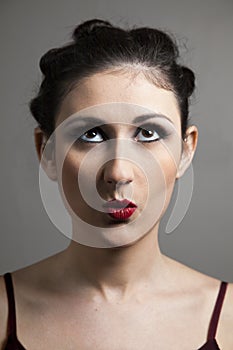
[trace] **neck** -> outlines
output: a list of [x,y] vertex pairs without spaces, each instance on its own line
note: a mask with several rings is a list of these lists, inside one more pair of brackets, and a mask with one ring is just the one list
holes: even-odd
[[65,251],[66,262],[70,273],[77,275],[82,279],[82,284],[96,288],[106,300],[119,298],[121,300],[129,298],[132,294],[147,290],[148,292],[157,285],[161,285],[167,271],[167,257],[161,254],[158,243],[158,225],[153,230],[136,242],[129,246],[113,248],[96,248],[85,246],[73,241]]

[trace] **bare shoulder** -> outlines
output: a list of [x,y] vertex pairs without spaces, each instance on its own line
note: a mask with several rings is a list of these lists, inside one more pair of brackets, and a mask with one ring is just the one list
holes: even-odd
[[13,281],[14,287],[16,287],[16,291],[18,294],[22,294],[22,292],[30,291],[30,294],[34,290],[40,291],[47,286],[51,282],[56,279],[56,275],[60,272],[59,265],[60,259],[64,251],[62,251],[43,259],[30,265],[23,268],[17,270],[11,273]]
[[228,283],[227,286],[225,297],[223,303],[219,321],[219,324],[217,332],[217,338],[221,349],[232,349],[233,347],[233,331],[232,333],[233,325],[233,283]]
[[[194,294],[194,297],[198,297],[200,293],[204,296],[205,303],[208,307],[208,318],[213,311],[217,298],[220,288],[222,280],[205,274],[178,262],[175,266],[179,272],[178,276],[180,284],[184,286],[184,280],[185,282],[186,288],[191,291],[189,292]],[[219,320],[216,337],[218,343],[221,349],[233,349],[233,331],[232,333],[233,325],[233,282],[228,282],[222,306],[221,312],[219,316]]]
[[226,328],[229,333],[228,334],[229,338],[231,333],[232,341],[232,347],[233,345],[233,331],[232,333],[233,325],[233,283],[228,283],[227,287],[226,294],[224,302],[223,307],[224,318],[226,323]]
[[170,269],[173,273],[172,275],[174,279],[174,283],[182,287],[182,289],[195,293],[204,293],[208,297],[212,293],[214,297],[214,295],[218,289],[220,285],[221,281],[218,279],[202,272],[195,269],[195,268],[191,267],[169,257],[165,257],[170,267]]
[[2,276],[0,276],[0,326],[1,324],[0,331],[0,349],[3,349],[3,345],[6,339],[7,333],[7,323],[8,311],[8,307],[6,291],[4,277]]
[[[229,306],[229,310],[231,308],[232,313],[233,311],[233,283],[231,282],[230,281],[227,285],[226,302],[225,300],[226,304]],[[233,313],[232,314],[233,316]]]
[[[233,325],[233,283],[225,281],[227,282],[227,288],[226,288],[221,310],[219,317],[218,325],[216,333],[216,338],[221,350],[222,349],[233,349],[233,331],[232,333]],[[219,293],[222,280],[197,272],[193,271],[189,274],[193,277],[196,276],[200,282],[200,288],[205,295],[207,300],[211,301],[211,312],[213,312],[213,307],[215,306]]]
[[231,330],[233,327],[233,283],[228,283],[227,286],[226,292],[222,309],[225,320],[231,322]]
[[[51,268],[56,264],[57,260],[59,260],[59,256],[62,252],[56,254],[32,264],[26,267],[11,272],[12,280],[13,281],[14,295],[18,306],[22,302],[33,300],[41,295],[43,290],[46,289],[46,281],[50,273]],[[8,303],[5,283],[4,276],[0,274],[0,350],[4,348],[4,346],[7,336],[8,307]]]

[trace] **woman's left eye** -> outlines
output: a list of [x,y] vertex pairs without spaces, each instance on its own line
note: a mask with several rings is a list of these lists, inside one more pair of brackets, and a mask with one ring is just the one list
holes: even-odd
[[138,140],[141,142],[150,142],[155,141],[161,138],[160,136],[155,130],[151,129],[147,128],[149,129],[143,129],[141,128],[138,133],[137,136],[141,134],[143,136]]

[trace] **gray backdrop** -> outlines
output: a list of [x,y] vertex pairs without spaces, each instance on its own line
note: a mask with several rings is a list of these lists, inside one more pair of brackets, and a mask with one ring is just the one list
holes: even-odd
[[[39,59],[46,50],[61,45],[68,40],[74,26],[81,21],[95,17],[109,20],[118,25],[128,25],[152,26],[170,30],[183,45],[182,51],[185,63],[195,70],[197,79],[197,89],[191,110],[192,122],[199,127],[199,142],[194,161],[194,190],[188,211],[180,225],[169,235],[163,232],[169,215],[166,215],[160,228],[160,243],[162,251],[169,256],[207,274],[233,282],[233,183],[233,114],[232,110],[233,54],[233,0],[200,0],[192,1],[146,0],[142,1],[128,0],[111,1],[107,0],[34,1],[24,0],[19,1],[1,0],[0,4],[1,50],[0,59],[1,81],[0,87],[1,132],[0,144],[1,162],[0,182],[1,200],[0,273],[15,270],[40,260],[65,248],[69,242],[53,225],[47,215],[41,201],[38,182],[38,162],[34,146],[33,133],[35,123],[29,113],[27,104],[38,88],[40,77],[38,66]],[[186,52],[184,44],[188,47]]]

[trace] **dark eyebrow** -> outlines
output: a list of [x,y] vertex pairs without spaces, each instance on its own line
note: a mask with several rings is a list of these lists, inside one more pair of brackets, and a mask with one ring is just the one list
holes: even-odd
[[162,118],[167,119],[167,120],[173,124],[174,124],[171,119],[166,116],[162,114],[148,113],[150,114],[145,114],[137,117],[135,118],[134,118],[133,122],[136,123],[141,122],[148,119],[153,118],[157,118],[155,117]]
[[[171,123],[174,124],[172,120],[168,117],[162,114],[154,113],[147,113],[149,114],[144,114],[136,117],[133,119],[133,123],[139,123],[144,121],[148,119],[155,118],[162,118],[167,120]],[[97,124],[106,124],[106,120],[103,120],[95,117],[89,116],[85,117],[77,117],[77,120],[76,118],[75,123],[83,121],[85,122],[86,121],[90,123]],[[73,124],[73,123],[71,120],[70,124],[68,120],[66,125]]]

